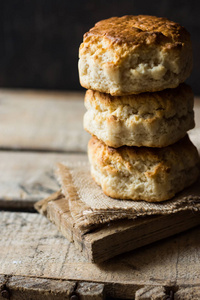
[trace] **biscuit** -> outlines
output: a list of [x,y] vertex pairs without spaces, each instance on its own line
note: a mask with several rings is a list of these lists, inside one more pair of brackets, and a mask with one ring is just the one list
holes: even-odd
[[91,174],[94,179],[102,188],[104,193],[112,198],[136,200],[144,200],[150,202],[160,202],[172,198],[178,192],[195,182],[198,177],[200,172],[199,163],[200,163],[198,153],[196,148],[189,139],[188,135],[176,143],[165,148],[129,147],[125,146],[117,149],[109,147],[95,137],[91,138],[88,145],[88,154],[91,167]]
[[131,146],[164,147],[174,143],[186,135],[186,132],[194,127],[194,114],[193,107],[194,97],[191,89],[187,84],[182,84],[174,89],[169,89],[153,93],[145,93],[122,96],[115,96],[91,90],[87,90],[85,97],[85,105],[88,111],[84,114],[84,127],[91,135],[95,135],[107,145],[116,148],[124,145]]
[[95,90],[113,95],[122,95],[147,92],[154,92],[169,88],[175,88],[186,79],[190,75],[192,67],[192,49],[190,36],[186,29],[178,24],[165,18],[160,18],[152,16],[138,15],[140,16],[131,16],[115,17],[100,21],[84,35],[84,39],[79,50],[79,76],[81,85],[86,88]]

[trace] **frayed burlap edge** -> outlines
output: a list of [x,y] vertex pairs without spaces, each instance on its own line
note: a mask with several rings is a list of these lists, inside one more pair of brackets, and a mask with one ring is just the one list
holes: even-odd
[[103,224],[122,219],[134,219],[138,217],[141,217],[157,215],[165,215],[179,212],[188,210],[193,211],[200,211],[200,196],[194,196],[188,195],[179,199],[169,200],[169,205],[172,200],[174,205],[176,202],[176,206],[170,209],[170,204],[168,210],[162,208],[162,203],[159,203],[161,209],[157,210],[150,210],[148,211],[140,209],[141,210],[130,210],[132,209],[122,210],[118,209],[114,211],[108,209],[94,210],[88,206],[81,200],[73,181],[69,166],[72,168],[75,167],[79,167],[76,165],[72,165],[68,164],[68,165],[60,163],[58,165],[58,169],[56,173],[57,177],[62,189],[62,192],[69,202],[69,207],[71,215],[74,220],[74,226],[82,231],[86,231]]

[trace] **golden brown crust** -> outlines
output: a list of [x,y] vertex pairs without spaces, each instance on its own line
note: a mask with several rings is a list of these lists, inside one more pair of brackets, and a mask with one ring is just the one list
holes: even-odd
[[164,147],[174,143],[185,136],[187,131],[194,127],[193,96],[191,88],[187,84],[182,84],[174,89],[169,89],[158,92],[135,94],[123,96],[116,96],[91,90],[87,90],[85,97],[85,107],[88,109],[84,116],[84,129],[101,140],[107,145],[111,147],[117,148],[125,145],[129,146]]
[[138,200],[143,200],[151,202],[157,202],[166,200],[172,198],[175,194],[196,181],[199,175],[200,168],[200,163],[198,153],[196,148],[191,142],[187,136],[172,146],[162,148],[132,147],[128,147],[124,146],[118,149],[110,148],[94,137],[90,141],[88,147],[88,155],[91,166],[91,173],[94,179],[102,188],[104,193],[112,198]]
[[99,22],[84,35],[84,39],[90,36],[100,36],[105,37],[117,44],[126,43],[134,45],[144,45],[167,44],[167,48],[180,47],[184,43],[190,39],[190,36],[186,29],[177,23],[170,21],[165,18],[160,18],[153,16],[143,15],[135,16],[129,15],[118,18],[119,17],[113,17]]
[[125,16],[120,18],[115,17],[98,22],[90,31],[85,34],[83,42],[80,46],[79,53],[79,75],[81,85],[86,88],[119,96],[158,91],[169,88],[175,88],[189,77],[192,69],[192,47],[189,33],[187,32],[185,28],[176,23],[163,18],[159,18],[151,16]]
[[117,109],[121,105],[129,105],[129,106],[139,110],[143,105],[147,104],[147,109],[146,113],[156,109],[158,111],[170,115],[175,109],[178,113],[180,110],[181,105],[186,105],[191,111],[193,108],[194,96],[192,90],[190,86],[182,82],[177,88],[171,89],[167,89],[160,91],[152,93],[148,92],[137,94],[128,95],[120,96],[113,96],[107,93],[102,93],[98,91],[91,90],[87,90],[85,96],[85,104],[89,103],[96,108],[96,106],[102,105],[103,108],[109,108],[111,111]]
[[[118,148],[114,148],[106,146],[102,141],[98,139],[94,136],[90,139],[88,146],[92,151],[94,159],[103,167],[108,164],[112,161],[118,162],[123,165],[126,162],[128,162],[127,169],[131,168],[130,163],[138,159],[144,162],[149,163],[157,164],[161,167],[165,169],[170,169],[172,163],[175,164],[182,163],[191,159],[196,159],[196,162],[199,162],[199,159],[197,150],[191,142],[187,134],[183,139],[180,140],[176,143],[167,147],[159,148],[137,147],[131,147],[125,146]],[[180,161],[180,156],[182,158]]]

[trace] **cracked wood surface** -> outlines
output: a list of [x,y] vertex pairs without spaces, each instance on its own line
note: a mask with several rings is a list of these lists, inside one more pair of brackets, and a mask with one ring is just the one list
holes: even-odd
[[0,299],[29,300],[62,300],[73,299],[73,295],[77,295],[80,300],[88,300],[90,299],[95,300],[99,300],[104,299],[105,289],[103,284],[92,283],[82,282],[81,283],[74,281],[60,280],[45,278],[38,278],[34,277],[5,275],[4,276],[0,275]]
[[83,161],[87,160],[87,154],[71,154],[49,153],[27,152],[0,151],[0,168],[1,172],[0,181],[0,208],[6,209],[33,209],[33,204],[37,201],[45,197],[58,190],[59,186],[55,177],[54,174],[56,167],[56,163],[68,160],[72,162],[79,161]]
[[88,262],[74,246],[57,231],[56,227],[52,224],[43,216],[31,213],[23,213],[1,212],[0,217],[1,236],[0,245],[0,275],[7,275],[48,278],[57,280],[84,281],[99,283],[105,285],[108,295],[125,298],[133,298],[135,292],[139,289],[146,285],[171,287],[178,286],[200,286],[200,270],[199,266],[200,260],[200,226],[194,229],[175,237],[150,245],[127,254],[119,256],[99,265]]
[[[54,177],[54,170],[56,167],[56,162],[61,162],[67,160],[73,161],[82,160],[87,160],[87,154],[74,154],[75,152],[86,151],[86,146],[88,139],[88,135],[83,131],[82,118],[85,110],[83,106],[83,93],[63,93],[23,91],[12,91],[0,90],[0,101],[1,119],[0,126],[2,134],[0,141],[0,148],[19,149],[28,149],[37,150],[37,152],[16,151],[0,151],[0,168],[1,172],[0,181],[0,208],[7,209],[32,209],[35,202],[49,195],[58,189],[58,184]],[[190,131],[191,138],[200,150],[200,145],[197,145],[196,136],[200,131],[200,99],[196,99],[195,104],[196,128]],[[60,153],[38,152],[45,149],[48,151],[65,151],[68,153]],[[73,132],[73,138],[70,136]]]
[[[104,285],[107,296],[129,299],[134,299],[136,291],[141,290],[136,294],[139,300],[145,292],[146,299],[151,299],[149,295],[151,293],[156,297],[155,291],[167,291],[164,299],[174,291],[174,299],[199,300],[200,280],[200,244],[199,240],[200,228],[198,227],[169,239],[147,246],[98,265],[91,264],[65,239],[58,232],[54,225],[50,223],[43,217],[37,214],[28,213],[0,212],[0,275],[0,299],[5,299],[7,292],[11,292],[10,299],[22,299],[22,295],[28,300],[33,298],[38,299],[64,299],[68,299],[70,295],[79,291],[80,299],[103,299]],[[76,155],[77,152],[85,152],[89,136],[84,131],[82,125],[82,118],[84,111],[82,93],[63,93],[23,91],[12,91],[0,90],[1,121],[0,160],[0,207],[4,209],[16,209],[20,210],[32,208],[34,202],[47,196],[59,188],[52,174],[57,161],[87,159],[86,155]],[[196,127],[190,133],[191,140],[198,146],[195,138],[199,131],[200,125],[200,99],[196,99],[195,103]],[[96,291],[96,298],[94,298],[94,294],[85,294],[89,289],[88,282],[98,284],[90,289]],[[59,287],[62,294],[60,296],[56,294]],[[28,152],[24,150],[31,150],[36,152]],[[56,285],[58,280],[61,285]],[[85,288],[80,285],[85,283]],[[151,287],[145,289],[146,285]],[[54,151],[58,153],[48,153]],[[13,151],[17,149],[22,151]]]
[[66,300],[70,298],[76,288],[76,282],[70,281],[53,280],[46,278],[35,278],[19,276],[5,276],[3,281],[0,295],[0,299],[5,299],[5,294],[7,297],[7,299],[22,300],[42,299],[45,300]]
[[89,261],[99,263],[115,256],[154,242],[194,227],[200,224],[200,212],[188,211],[184,211],[164,216],[154,216],[146,218],[139,218],[135,220],[119,220],[105,225],[88,232],[83,232],[77,228],[75,228],[75,224],[70,212],[67,200],[60,191],[58,191],[47,198],[40,201],[35,204],[36,210],[47,217],[69,241],[74,242],[75,246],[86,256]]

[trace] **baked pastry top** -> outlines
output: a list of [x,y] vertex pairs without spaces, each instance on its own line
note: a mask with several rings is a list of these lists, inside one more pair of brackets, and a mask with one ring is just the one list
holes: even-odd
[[114,43],[121,45],[125,43],[139,46],[140,45],[158,45],[160,44],[169,48],[178,47],[176,46],[182,47],[184,43],[190,42],[190,36],[186,29],[177,23],[170,21],[166,18],[159,18],[154,16],[142,15],[135,16],[129,15],[121,17],[114,17],[104,20],[97,22],[94,27],[89,30],[84,36],[84,41],[89,37],[102,37],[106,38],[110,40]]
[[114,95],[123,95],[127,94],[158,91],[163,89],[176,87],[190,75],[192,67],[192,49],[190,36],[186,29],[180,25],[165,18],[161,18],[150,16],[138,15],[140,16],[131,16],[115,17],[105,20],[99,22],[84,35],[84,40],[80,47],[79,56],[79,74],[81,85],[86,88],[96,90]]

